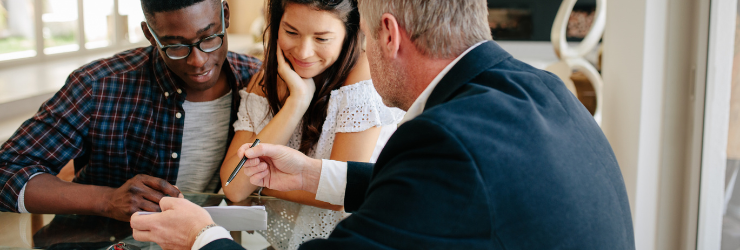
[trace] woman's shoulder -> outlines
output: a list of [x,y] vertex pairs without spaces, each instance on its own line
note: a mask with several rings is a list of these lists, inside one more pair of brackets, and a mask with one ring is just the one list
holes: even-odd
[[343,86],[347,86],[359,83],[370,81],[371,77],[369,65],[365,52],[362,52],[356,64],[350,72]]
[[344,85],[332,93],[332,98],[340,98],[344,97],[354,99],[351,101],[358,102],[366,101],[364,99],[373,99],[380,98],[375,89],[370,74],[369,64],[367,60],[366,53],[362,52],[360,57],[357,63],[348,76]]
[[261,70],[253,76],[247,86],[240,90],[239,92],[242,97],[251,96],[255,96],[265,98],[266,95],[261,87],[261,82],[263,78],[264,72],[265,71]]

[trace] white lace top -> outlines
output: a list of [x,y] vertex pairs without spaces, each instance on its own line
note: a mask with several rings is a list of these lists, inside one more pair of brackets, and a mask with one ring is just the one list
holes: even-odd
[[[385,106],[370,79],[332,91],[329,99],[327,116],[318,142],[308,155],[313,158],[322,159],[329,159],[336,133],[343,133],[360,132],[376,126],[382,126],[381,133],[375,148],[371,162],[375,161],[380,151],[404,115],[402,110]],[[339,221],[347,217],[347,213],[328,210],[274,199],[265,202],[268,213],[268,229],[260,232],[276,249],[297,249],[301,243],[316,238],[327,238]],[[238,113],[238,119],[234,124],[234,129],[238,131],[243,130],[259,133],[271,119],[268,102],[264,97],[241,90],[239,93],[242,98]],[[287,146],[296,149],[300,146],[301,133],[299,125],[294,132]]]

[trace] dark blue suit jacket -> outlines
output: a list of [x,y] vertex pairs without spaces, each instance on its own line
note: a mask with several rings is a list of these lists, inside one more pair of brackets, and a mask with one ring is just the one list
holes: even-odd
[[605,136],[588,112],[555,75],[534,68],[513,58],[493,41],[478,46],[459,61],[433,91],[422,114],[401,126],[387,143],[376,164],[349,163],[345,202],[345,209],[353,214],[338,225],[329,239],[309,241],[301,249],[629,249],[635,249],[631,215],[623,179],[615,157]]

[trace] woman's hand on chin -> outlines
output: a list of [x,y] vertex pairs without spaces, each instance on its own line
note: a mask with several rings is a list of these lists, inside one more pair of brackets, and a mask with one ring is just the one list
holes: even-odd
[[277,51],[278,73],[280,78],[285,82],[290,92],[289,99],[293,99],[308,107],[313,97],[316,87],[312,78],[304,79],[295,72],[285,58],[281,48],[278,44]]

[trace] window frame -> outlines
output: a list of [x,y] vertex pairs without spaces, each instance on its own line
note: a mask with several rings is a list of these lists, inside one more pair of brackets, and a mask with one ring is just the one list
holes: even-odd
[[35,56],[5,60],[0,60],[0,68],[37,63],[58,59],[67,58],[77,56],[84,56],[109,51],[118,51],[140,46],[146,46],[150,43],[146,40],[136,43],[132,43],[123,37],[118,36],[123,33],[121,29],[129,29],[128,25],[122,25],[118,23],[121,21],[121,15],[119,9],[119,0],[113,0],[113,13],[114,17],[113,24],[116,30],[113,39],[109,45],[104,47],[90,49],[86,47],[86,38],[83,0],[76,0],[78,9],[77,42],[79,49],[74,51],[50,54],[45,54],[45,46],[43,34],[43,22],[42,17],[43,13],[39,7],[43,5],[43,0],[32,0],[35,9],[33,17],[34,23]]
[[704,0],[709,2],[709,16],[705,19],[707,24],[705,30],[701,32],[703,37],[707,38],[704,75],[705,85],[697,84],[696,93],[705,99],[701,102],[697,102],[695,109],[703,111],[703,115],[697,116],[697,122],[702,124],[694,133],[702,135],[701,145],[693,145],[699,148],[701,153],[698,183],[692,182],[692,186],[698,186],[698,219],[696,237],[696,249],[720,249],[725,201],[725,174],[727,158],[727,152],[733,60],[734,53],[727,53],[734,51],[737,10],[738,0]]

